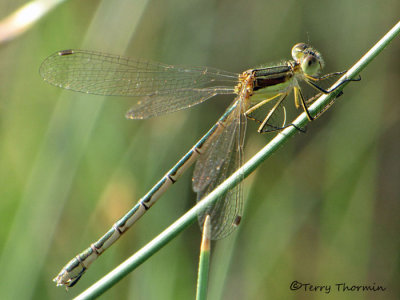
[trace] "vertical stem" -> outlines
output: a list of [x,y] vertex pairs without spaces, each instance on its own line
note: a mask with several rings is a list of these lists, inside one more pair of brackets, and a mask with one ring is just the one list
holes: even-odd
[[209,267],[210,259],[210,255],[211,239],[210,241],[211,231],[210,217],[208,214],[204,222],[202,239],[200,252],[199,263],[198,273],[197,290],[196,300],[204,300],[206,299],[208,284]]

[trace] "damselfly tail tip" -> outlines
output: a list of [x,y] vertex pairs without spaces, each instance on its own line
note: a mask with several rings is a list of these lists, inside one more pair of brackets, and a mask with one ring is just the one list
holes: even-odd
[[65,282],[63,282],[63,272],[59,273],[54,279],[53,277],[53,282],[57,283],[56,284],[56,286],[61,286],[65,285]]
[[64,269],[52,280],[56,283],[56,286],[66,286],[64,287],[68,290],[69,287],[73,287],[79,280],[81,277],[83,273],[84,272],[80,272],[79,275],[75,276],[72,276],[71,273]]

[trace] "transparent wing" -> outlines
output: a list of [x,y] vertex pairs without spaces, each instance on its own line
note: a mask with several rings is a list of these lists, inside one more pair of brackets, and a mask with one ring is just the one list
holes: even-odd
[[[238,105],[222,123],[223,129],[220,133],[212,137],[205,151],[199,158],[195,167],[193,179],[193,188],[197,195],[197,201],[200,201],[241,166],[242,162],[243,146],[246,123],[246,118],[244,115],[244,103],[239,96],[236,101],[231,105]],[[219,198],[214,205],[207,208],[199,217],[199,222],[202,227],[206,215],[210,215],[211,219],[211,239],[220,239],[231,233],[237,227],[237,220],[240,220],[243,205],[242,186],[240,182],[238,185]]]
[[213,88],[191,88],[176,90],[175,93],[154,94],[150,96],[146,96],[141,99],[127,112],[126,117],[130,119],[143,119],[187,108],[200,103],[218,94],[231,94],[235,92],[232,88],[217,87]]
[[[174,111],[194,105],[219,93],[234,93],[233,87],[237,81],[237,74],[206,67],[197,67],[175,66],[139,59],[135,59],[92,51],[78,50],[65,50],[53,54],[44,61],[40,68],[40,73],[44,80],[53,85],[70,90],[92,94],[112,96],[126,96],[143,97],[137,106],[133,107],[127,117],[134,118],[144,118],[148,116]],[[153,106],[154,110],[142,109],[146,106]],[[138,114],[133,113],[137,108]],[[217,87],[219,85],[227,87]]]

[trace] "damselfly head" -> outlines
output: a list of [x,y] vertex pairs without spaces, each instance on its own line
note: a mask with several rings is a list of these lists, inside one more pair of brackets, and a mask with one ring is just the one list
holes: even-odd
[[315,76],[321,71],[324,66],[324,62],[321,54],[310,46],[304,43],[297,43],[292,49],[292,56],[296,63],[300,65],[304,73],[310,76]]

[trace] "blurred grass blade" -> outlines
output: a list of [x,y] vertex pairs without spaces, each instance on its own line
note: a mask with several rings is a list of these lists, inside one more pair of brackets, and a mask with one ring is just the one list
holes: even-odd
[[[31,299],[35,292],[43,287],[42,277],[40,273],[48,263],[49,250],[54,238],[59,239],[60,235],[55,234],[65,204],[70,195],[74,179],[81,160],[93,133],[102,105],[101,98],[94,103],[83,101],[68,101],[64,98],[57,103],[34,162],[28,176],[26,185],[21,193],[21,198],[18,209],[10,225],[10,229],[0,257],[0,268],[6,276],[0,283],[0,288],[2,299]],[[123,0],[111,11],[110,6],[110,1],[101,1],[92,19],[86,35],[86,43],[98,47],[109,47],[120,52],[126,48],[142,14],[147,4],[146,0],[133,2],[128,0]],[[97,36],[100,30],[103,40],[93,41],[93,37]],[[47,281],[52,282],[50,276]],[[22,282],[24,288],[20,288]]]
[[7,17],[0,21],[0,44],[11,40],[17,37],[22,34],[29,29],[38,21],[56,6],[64,2],[66,0],[36,0],[27,3],[18,9]]

